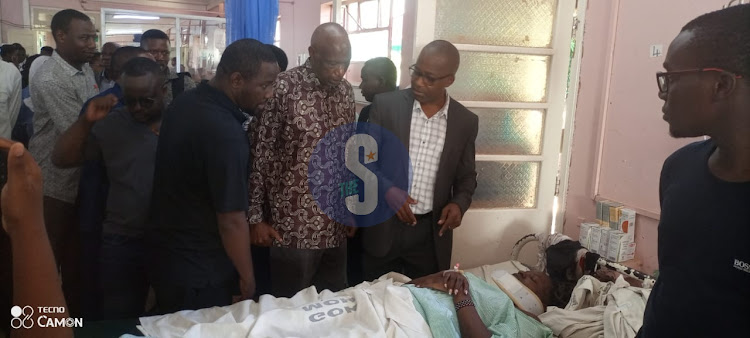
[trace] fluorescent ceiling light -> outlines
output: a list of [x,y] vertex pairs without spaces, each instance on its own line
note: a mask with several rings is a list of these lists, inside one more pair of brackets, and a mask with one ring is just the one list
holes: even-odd
[[119,14],[115,14],[112,19],[128,19],[149,20],[159,20],[160,18],[159,16],[155,16],[135,15]]
[[126,35],[137,34],[141,34],[144,32],[140,29],[111,29],[106,31],[106,35]]

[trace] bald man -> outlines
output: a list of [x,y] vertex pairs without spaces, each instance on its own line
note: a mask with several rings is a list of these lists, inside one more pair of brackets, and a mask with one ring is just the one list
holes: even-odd
[[[389,130],[398,137],[408,149],[413,174],[410,188],[405,192],[394,186],[389,189],[386,199],[397,214],[382,224],[361,229],[364,253],[363,266],[365,278],[371,280],[391,271],[402,273],[412,278],[417,278],[449,268],[452,248],[452,231],[461,225],[463,215],[469,207],[476,187],[475,144],[478,128],[478,117],[448,95],[446,88],[453,84],[460,61],[458,50],[448,41],[436,40],[423,47],[415,65],[411,66],[411,89],[376,95],[370,110],[370,122]],[[392,200],[389,196],[403,196],[408,193],[407,202]]]
[[281,297],[290,297],[300,290],[315,285],[319,290],[328,289],[336,291],[346,287],[346,227],[333,220],[318,207],[308,185],[308,165],[314,148],[326,134],[337,127],[353,123],[355,118],[355,106],[352,87],[344,78],[351,56],[351,46],[346,31],[338,24],[329,23],[319,26],[313,33],[309,50],[310,58],[301,66],[280,74],[274,85],[274,96],[260,113],[251,129],[253,142],[249,220],[253,245],[271,246],[270,253],[272,294]]

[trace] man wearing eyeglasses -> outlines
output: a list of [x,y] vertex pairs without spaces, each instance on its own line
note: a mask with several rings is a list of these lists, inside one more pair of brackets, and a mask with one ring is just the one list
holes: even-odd
[[[81,168],[81,177],[78,189],[78,204],[80,231],[81,255],[81,280],[82,288],[89,290],[95,290],[99,252],[101,242],[102,224],[105,217],[108,186],[106,172],[102,162],[98,161],[86,161]],[[126,46],[117,49],[113,54],[107,71],[110,78],[115,81],[114,86],[101,92],[97,96],[85,102],[78,116],[84,116],[91,101],[99,97],[113,95],[119,100],[112,109],[122,107],[123,91],[122,86],[116,81],[120,80],[124,65],[129,61],[137,57],[145,57],[153,60],[152,56],[140,47]],[[96,318],[99,312],[96,306],[97,292],[87,292],[82,294],[82,315],[86,318]]]
[[196,85],[189,73],[183,71],[178,73],[173,69],[169,69],[170,53],[170,40],[168,35],[161,30],[151,29],[142,34],[140,42],[140,47],[149,52],[160,66],[162,70],[165,74],[166,78],[169,83],[165,97],[165,105],[169,105],[174,99],[187,90],[194,89]]
[[639,337],[747,337],[750,315],[750,219],[747,214],[750,203],[750,83],[747,78],[750,73],[750,5],[738,5],[698,17],[685,25],[669,47],[664,64],[665,72],[657,73],[659,99],[664,100],[663,118],[669,125],[669,133],[676,138],[710,136],[709,140],[693,143],[675,152],[664,162],[660,182],[661,217],[658,232],[659,276],[648,300]]
[[430,43],[421,51],[416,64],[411,67],[411,89],[377,95],[371,107],[370,122],[381,126],[393,132],[408,149],[413,175],[408,191],[403,191],[396,187],[391,187],[386,194],[386,200],[397,215],[382,224],[362,229],[364,253],[363,269],[366,279],[371,280],[391,271],[403,273],[412,278],[417,278],[450,268],[453,230],[460,226],[463,215],[469,207],[477,184],[475,166],[475,142],[478,130],[478,117],[448,95],[446,88],[453,84],[460,61],[459,51],[448,41],[438,40]]
[[123,89],[123,106],[109,111],[118,101],[114,95],[96,98],[90,102],[85,113],[60,137],[53,154],[53,161],[58,167],[69,168],[81,166],[86,161],[101,161],[104,166],[109,185],[106,208],[106,217],[103,224],[101,250],[98,254],[99,262],[99,275],[97,289],[88,291],[98,294],[99,319],[117,319],[138,317],[143,313],[148,287],[145,264],[146,254],[144,235],[152,189],[156,148],[165,92],[165,77],[158,64],[147,58],[137,57],[125,64],[120,81]]

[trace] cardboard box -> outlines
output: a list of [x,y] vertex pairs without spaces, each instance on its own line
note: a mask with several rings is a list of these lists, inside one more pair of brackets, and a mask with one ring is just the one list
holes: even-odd
[[603,204],[607,201],[597,201],[596,204],[596,220],[601,226],[603,223],[603,208],[604,210]]
[[610,201],[602,201],[602,211],[601,215],[600,222],[602,226],[608,226],[610,217],[609,212],[610,214],[610,203],[614,203]]
[[597,253],[602,256],[606,256],[606,255],[608,251],[610,234],[613,230],[607,227],[602,227],[600,240],[600,244],[599,249]]
[[599,253],[599,249],[601,241],[602,230],[605,229],[601,226],[597,226],[595,227],[591,227],[589,234],[589,251],[596,253]]
[[597,227],[601,226],[597,223],[582,223],[580,226],[580,230],[579,241],[583,247],[587,248],[585,249],[590,249],[590,234],[592,227]]
[[609,226],[610,228],[614,230],[618,230],[619,224],[620,213],[622,208],[624,207],[622,204],[614,202],[610,204],[609,217],[608,223],[604,226]]
[[610,231],[608,250],[604,256],[607,260],[611,261],[616,262],[618,258],[620,246],[620,241],[624,238],[624,233],[618,230]]
[[635,210],[627,208],[622,208],[620,211],[618,230],[628,235],[634,239],[635,228],[636,222],[636,214]]
[[636,243],[631,241],[625,241],[621,242],[620,248],[618,256],[617,262],[622,262],[634,259],[634,256],[636,248]]
[[608,251],[605,258],[611,261],[621,262],[633,259],[634,257],[636,245],[631,236],[620,231],[614,231],[610,233]]

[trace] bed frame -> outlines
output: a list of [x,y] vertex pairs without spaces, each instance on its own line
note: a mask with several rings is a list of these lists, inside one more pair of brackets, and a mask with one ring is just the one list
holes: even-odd
[[[652,288],[655,282],[655,278],[643,272],[628,267],[619,263],[609,261],[602,257],[597,262],[598,268],[608,268],[616,271],[624,275],[627,275],[636,278],[642,282],[644,288]],[[537,238],[535,234],[530,234],[521,238],[514,246],[511,255],[511,260],[518,260],[521,249],[527,244],[533,242],[538,242],[539,250],[543,252],[546,250]]]

